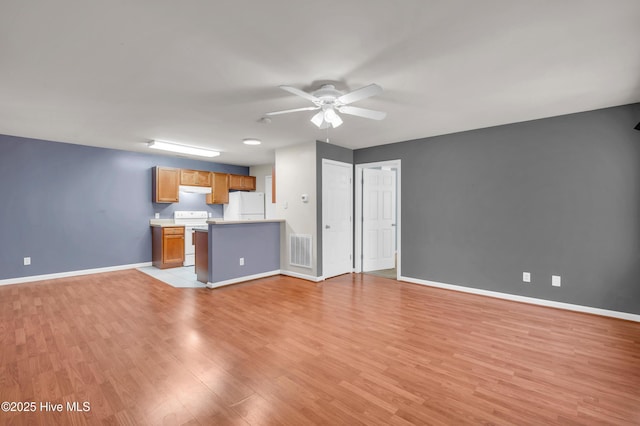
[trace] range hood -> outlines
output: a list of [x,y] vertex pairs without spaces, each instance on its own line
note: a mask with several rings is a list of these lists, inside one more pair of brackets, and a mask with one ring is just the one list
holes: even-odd
[[179,191],[181,192],[190,193],[209,194],[213,193],[211,187],[191,186],[184,185],[180,185],[179,187]]

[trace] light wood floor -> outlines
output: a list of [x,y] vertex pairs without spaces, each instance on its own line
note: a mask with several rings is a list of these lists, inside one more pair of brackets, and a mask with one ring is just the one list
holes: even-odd
[[401,283],[373,276],[347,275],[316,284],[292,278],[274,277],[215,290],[174,288],[135,270],[0,287],[0,401],[90,402],[89,413],[0,413],[0,424],[142,424],[337,425],[482,424],[640,424],[640,324]]

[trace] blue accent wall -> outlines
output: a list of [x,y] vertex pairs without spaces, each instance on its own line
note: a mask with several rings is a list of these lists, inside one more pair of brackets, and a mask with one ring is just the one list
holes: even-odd
[[[159,166],[194,169],[248,175],[249,168],[160,155],[140,153],[0,135],[0,222],[2,229],[2,243],[0,247],[0,280],[13,278],[146,262],[151,261],[151,236],[149,221],[158,212],[161,218],[172,218],[174,210],[205,210],[211,212],[213,217],[222,217],[222,205],[207,205],[203,194],[180,194],[180,203],[158,204],[152,202],[152,167]],[[31,266],[23,266],[23,257],[32,257]]]
[[[280,269],[280,222],[262,222],[257,223],[218,225],[209,224],[209,282],[216,283],[232,279],[269,272]],[[245,258],[245,265],[240,267],[239,262],[240,257]]]

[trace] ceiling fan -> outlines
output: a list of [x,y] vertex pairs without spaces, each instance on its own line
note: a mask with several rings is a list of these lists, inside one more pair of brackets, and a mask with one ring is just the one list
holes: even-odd
[[344,93],[336,89],[334,85],[329,84],[325,84],[315,91],[308,93],[294,87],[284,85],[279,87],[284,90],[313,102],[314,106],[279,111],[266,113],[267,116],[279,115],[293,112],[319,110],[310,120],[314,124],[321,129],[325,129],[331,127],[335,128],[341,125],[343,121],[337,112],[376,120],[383,120],[387,113],[348,105],[354,102],[380,94],[383,90],[381,86],[373,84],[355,90],[348,93]]

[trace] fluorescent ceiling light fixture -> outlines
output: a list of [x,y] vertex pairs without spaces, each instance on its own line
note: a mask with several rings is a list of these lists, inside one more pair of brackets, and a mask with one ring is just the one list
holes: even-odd
[[148,147],[150,148],[168,151],[185,154],[208,157],[215,157],[220,155],[220,152],[208,149],[195,147],[179,144],[172,142],[158,140],[154,140],[148,143]]
[[253,138],[245,138],[247,139],[243,139],[243,143],[247,145],[259,145],[262,143],[259,139]]

